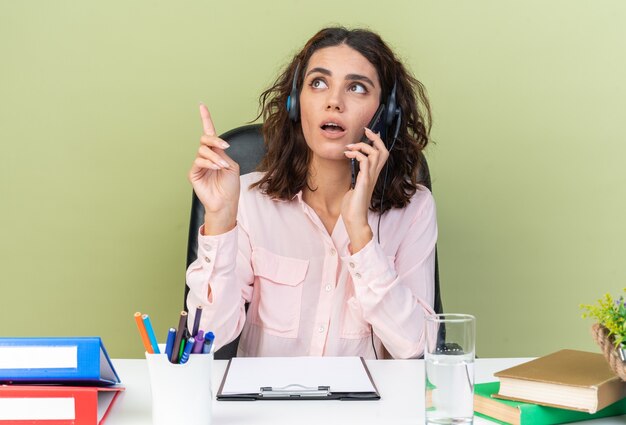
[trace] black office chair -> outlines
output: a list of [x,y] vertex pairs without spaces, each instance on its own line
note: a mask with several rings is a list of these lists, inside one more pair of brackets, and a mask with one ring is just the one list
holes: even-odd
[[[265,153],[265,149],[261,129],[261,124],[252,124],[233,129],[219,136],[231,145],[227,152],[230,157],[239,164],[241,175],[254,171]],[[197,257],[197,242],[198,230],[204,220],[204,207],[193,192],[187,251],[187,268]],[[239,340],[239,336],[235,340],[219,349],[215,354],[215,359],[229,359],[236,356]],[[435,251],[435,299],[434,308],[437,313],[443,313],[439,284],[438,258]],[[423,156],[422,168],[421,183],[432,191],[428,166]],[[183,306],[187,311],[186,300],[189,289],[185,283]]]

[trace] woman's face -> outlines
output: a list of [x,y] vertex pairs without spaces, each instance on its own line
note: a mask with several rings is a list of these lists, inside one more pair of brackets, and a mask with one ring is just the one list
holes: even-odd
[[318,50],[311,56],[305,73],[303,86],[300,96],[300,116],[303,133],[307,144],[317,159],[346,160],[344,153],[346,145],[358,142],[364,134],[364,130],[373,116],[380,102],[381,89],[376,69],[364,56],[349,46],[343,44]]

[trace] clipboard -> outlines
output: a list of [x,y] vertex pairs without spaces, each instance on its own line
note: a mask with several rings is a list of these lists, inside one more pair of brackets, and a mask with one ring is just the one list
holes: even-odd
[[381,398],[365,362],[362,357],[234,357],[229,362],[216,397],[219,401],[285,400],[377,400]]

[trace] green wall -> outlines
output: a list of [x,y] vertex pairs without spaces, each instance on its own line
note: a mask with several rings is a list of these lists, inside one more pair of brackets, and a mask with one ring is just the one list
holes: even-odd
[[595,1],[387,1],[385,8],[380,1],[186,1],[0,1],[0,335],[101,335],[113,357],[141,357],[142,349],[132,316],[136,310],[150,313],[160,337],[175,323],[183,301],[185,251],[191,190],[185,176],[195,154],[201,128],[196,109],[200,100],[210,105],[219,132],[255,118],[258,96],[289,58],[318,28],[333,23],[368,27],[381,33],[428,88],[434,111],[433,143],[428,149],[440,226],[439,256],[445,310],[477,315],[479,356],[537,356],[564,347],[595,350],[589,331],[591,321],[580,319],[579,303],[592,303],[607,291],[617,295],[626,285],[626,189],[626,129],[626,2],[619,0]]

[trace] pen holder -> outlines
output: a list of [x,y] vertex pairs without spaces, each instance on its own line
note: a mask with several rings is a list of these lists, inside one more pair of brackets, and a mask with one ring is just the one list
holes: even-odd
[[186,364],[174,364],[169,361],[166,354],[152,354],[146,353],[146,357],[149,371],[152,400],[152,417],[154,425],[169,425],[174,424],[197,425],[210,425],[213,399],[211,383],[211,370],[213,358],[213,353],[207,354],[192,354]]

